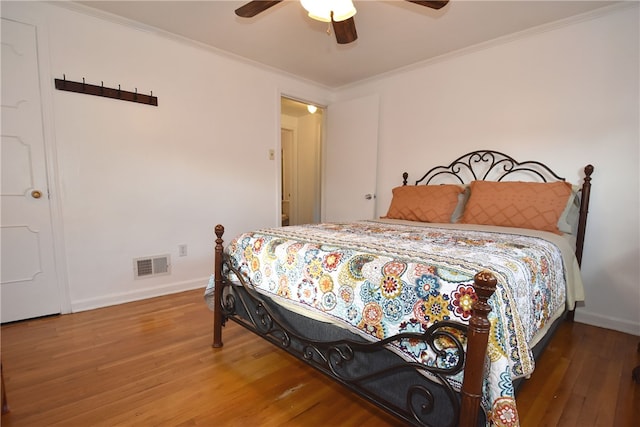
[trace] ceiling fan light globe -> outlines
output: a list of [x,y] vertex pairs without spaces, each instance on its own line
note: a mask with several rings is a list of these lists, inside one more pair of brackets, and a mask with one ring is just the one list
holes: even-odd
[[300,0],[302,6],[307,11],[310,18],[323,22],[332,22],[332,11],[333,13],[333,21],[338,22],[343,21],[352,17],[356,14],[356,10],[351,0]]

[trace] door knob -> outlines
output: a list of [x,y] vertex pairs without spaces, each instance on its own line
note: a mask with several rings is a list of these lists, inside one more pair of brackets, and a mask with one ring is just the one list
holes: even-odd
[[366,194],[365,197],[366,200],[370,200],[376,197],[374,196],[376,195],[370,194]]
[[31,193],[31,196],[36,199],[37,199],[41,198],[42,194],[41,192],[37,190],[33,190]]

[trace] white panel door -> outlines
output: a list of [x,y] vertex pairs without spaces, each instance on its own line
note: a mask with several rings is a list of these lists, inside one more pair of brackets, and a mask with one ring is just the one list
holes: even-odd
[[1,35],[2,84],[1,97],[2,118],[1,147],[1,171],[0,278],[1,322],[6,322],[59,313],[61,309],[61,301],[56,274],[46,168],[35,27],[2,18]]
[[375,207],[378,138],[379,95],[371,95],[347,101],[331,104],[327,109],[327,134],[325,154],[324,193],[323,221],[346,221],[366,219],[372,219],[376,216]]

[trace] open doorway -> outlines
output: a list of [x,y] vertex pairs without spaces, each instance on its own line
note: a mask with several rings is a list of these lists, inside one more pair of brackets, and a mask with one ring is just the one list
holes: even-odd
[[321,222],[321,151],[323,122],[325,113],[323,108],[315,106],[315,110],[306,103],[288,98],[281,97],[281,186],[282,226]]

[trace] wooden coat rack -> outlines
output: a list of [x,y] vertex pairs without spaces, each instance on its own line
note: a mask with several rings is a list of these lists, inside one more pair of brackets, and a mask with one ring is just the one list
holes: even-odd
[[150,95],[142,94],[138,93],[136,87],[135,92],[121,90],[119,84],[118,89],[106,87],[102,84],[99,86],[85,83],[85,79],[81,82],[66,80],[66,76],[63,76],[63,79],[55,79],[55,85],[56,89],[60,90],[99,96],[133,102],[141,103],[154,106],[158,106],[158,99],[154,96],[152,90]]

